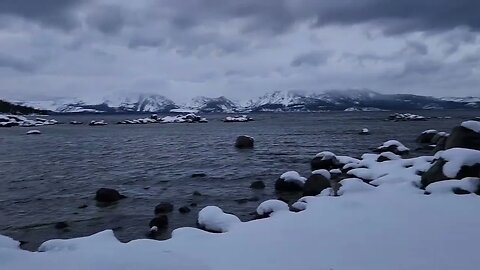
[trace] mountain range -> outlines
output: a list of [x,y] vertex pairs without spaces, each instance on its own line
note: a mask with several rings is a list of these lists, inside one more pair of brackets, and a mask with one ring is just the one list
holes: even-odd
[[62,99],[50,101],[36,102],[29,101],[15,102],[15,104],[58,113],[109,113],[156,112],[160,113],[177,112],[227,113],[248,112],[305,112],[328,111],[363,111],[396,110],[443,109],[480,109],[480,97],[448,97],[440,98],[408,94],[383,94],[369,90],[331,90],[318,93],[307,93],[299,91],[274,91],[257,98],[249,100],[246,104],[240,104],[222,96],[217,98],[197,97],[185,104],[177,104],[165,96],[159,95],[138,95],[122,97],[107,98],[100,102],[89,103],[76,99]]

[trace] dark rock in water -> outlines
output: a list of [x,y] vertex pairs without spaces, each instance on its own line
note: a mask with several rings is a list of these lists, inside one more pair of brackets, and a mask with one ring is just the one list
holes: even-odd
[[168,227],[168,217],[164,215],[153,218],[149,223],[149,227],[151,228],[155,227],[159,229]]
[[242,149],[249,148],[253,148],[254,146],[254,140],[252,137],[243,135],[238,137],[237,138],[235,143],[235,147],[238,148]]
[[234,201],[237,202],[239,204],[244,204],[248,202],[254,202],[259,201],[259,198],[257,197],[251,197],[253,198],[248,198],[238,199]]
[[202,196],[202,194],[198,191],[194,191],[192,195],[195,196]]
[[193,178],[197,178],[204,177],[208,176],[204,173],[195,173],[190,176]]
[[100,202],[110,203],[115,202],[121,199],[126,198],[125,196],[120,194],[117,190],[108,188],[100,188],[96,193],[95,200],[99,201]]
[[290,202],[289,199],[288,199],[284,197],[278,197],[277,199],[284,202],[288,204]]
[[480,134],[470,129],[466,128],[462,126],[456,126],[452,131],[450,135],[447,139],[445,145],[445,149],[456,148],[466,148],[480,150]]
[[68,223],[66,222],[57,222],[55,225],[55,229],[64,229],[69,227]]
[[189,207],[185,206],[181,207],[180,206],[179,211],[180,213],[185,214],[191,212],[191,209]]
[[364,128],[357,134],[362,135],[370,135],[370,131],[366,128]]
[[154,211],[156,215],[160,214],[164,214],[172,212],[174,208],[173,204],[172,204],[168,202],[162,202],[156,206]]
[[306,181],[303,188],[303,196],[315,196],[319,194],[325,189],[331,187],[330,180],[320,174],[312,174]]
[[259,180],[260,181],[255,181],[251,183],[250,188],[255,189],[264,189],[265,187],[265,183],[263,181]]
[[286,181],[280,178],[276,181],[275,186],[275,190],[282,191],[294,192],[298,192],[303,190],[303,185],[302,185],[297,182],[290,181]]
[[321,169],[329,170],[333,169],[340,168],[342,165],[335,156],[317,156],[311,160],[311,170],[313,171]]
[[190,203],[191,208],[192,207],[195,207],[199,205],[196,203]]
[[89,207],[87,206],[89,205],[84,204],[82,205],[81,205],[77,208],[82,209]]
[[419,143],[426,144],[430,144],[435,135],[438,133],[436,130],[428,130],[423,132],[416,138],[416,142]]

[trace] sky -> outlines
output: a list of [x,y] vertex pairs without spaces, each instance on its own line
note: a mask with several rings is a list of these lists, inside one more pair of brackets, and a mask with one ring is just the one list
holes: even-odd
[[318,91],[334,89],[369,89],[384,93],[408,93],[437,96],[457,96],[480,95],[480,1],[474,0],[198,0],[0,0],[0,98],[12,100],[44,100],[73,97],[88,100],[141,93],[162,94],[178,102],[200,95],[215,97],[224,95],[238,100],[242,100],[276,90],[299,90]]

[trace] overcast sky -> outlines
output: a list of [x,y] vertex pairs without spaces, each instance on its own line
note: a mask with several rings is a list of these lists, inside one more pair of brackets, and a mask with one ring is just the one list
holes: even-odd
[[439,96],[453,96],[480,95],[480,0],[206,0],[0,0],[0,98],[20,100],[42,100],[59,97],[73,97],[93,99],[116,94],[139,93],[159,93],[178,101],[198,95],[217,96],[223,95],[238,99],[243,99],[274,90],[318,90],[354,88],[366,88],[385,93],[410,93]]

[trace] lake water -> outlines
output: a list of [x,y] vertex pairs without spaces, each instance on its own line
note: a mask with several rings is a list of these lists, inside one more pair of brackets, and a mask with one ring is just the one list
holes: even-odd
[[[111,125],[99,127],[63,125],[39,127],[43,134],[38,136],[26,136],[27,128],[0,128],[0,233],[27,242],[23,248],[35,250],[42,241],[54,238],[69,238],[89,235],[105,229],[114,229],[116,235],[122,242],[145,237],[150,219],[154,217],[154,206],[164,201],[174,203],[175,211],[169,215],[170,222],[169,229],[160,235],[160,239],[168,238],[172,229],[185,226],[195,226],[198,211],[206,205],[219,205],[224,211],[234,213],[245,221],[251,219],[256,207],[261,201],[279,196],[273,189],[275,180],[285,171],[295,170],[308,177],[310,160],[318,152],[328,150],[340,155],[358,156],[390,139],[398,139],[413,150],[416,146],[414,140],[418,134],[427,129],[447,131],[462,121],[479,116],[480,112],[456,111],[424,111],[415,113],[433,117],[452,117],[448,119],[436,118],[420,122],[394,122],[384,121],[390,112],[339,112],[315,113],[251,114],[257,121],[246,123],[224,123],[220,120],[226,115],[205,115],[211,122],[204,124],[177,124],[113,125],[120,120],[146,117],[137,115],[113,115],[109,116],[85,115],[55,116],[60,122],[97,120],[104,119]],[[102,187],[115,188],[128,197],[113,205],[106,207],[97,206],[94,197],[96,190]],[[233,147],[236,136],[245,134],[255,137],[255,150],[238,150]],[[249,189],[250,182],[262,179],[266,184],[266,189],[257,191]],[[177,208],[193,203],[198,203],[189,214],[179,214]],[[58,230],[53,227],[58,221],[67,221],[70,226],[68,230]],[[240,204],[235,200],[256,197],[260,200]],[[361,136],[357,133],[365,126],[373,135]],[[191,178],[194,173],[205,173],[207,177]],[[193,191],[199,191],[203,196],[192,196]]]

